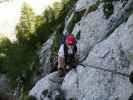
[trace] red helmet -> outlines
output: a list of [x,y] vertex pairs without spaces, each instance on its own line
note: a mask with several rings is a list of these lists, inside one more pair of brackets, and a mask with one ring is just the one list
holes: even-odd
[[67,36],[65,41],[66,43],[66,44],[70,45],[74,45],[76,42],[76,40],[74,36],[70,34],[70,35]]

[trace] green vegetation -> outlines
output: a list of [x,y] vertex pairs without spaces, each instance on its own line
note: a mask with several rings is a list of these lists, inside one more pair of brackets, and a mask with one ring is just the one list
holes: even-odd
[[76,100],[74,98],[70,98],[69,100]]
[[34,84],[33,82],[34,76],[36,76],[39,70],[40,65],[39,60],[39,56],[38,58],[37,52],[45,41],[54,33],[55,34],[54,43],[52,47],[52,52],[53,56],[57,54],[57,51],[59,47],[59,41],[61,37],[62,32],[64,28],[64,21],[67,13],[72,6],[77,0],[62,0],[62,2],[60,3],[55,3],[53,8],[51,7],[45,10],[42,16],[37,16],[35,15],[33,10],[28,4],[24,3],[22,9],[22,14],[19,22],[16,27],[16,31],[17,41],[16,41],[12,43],[9,39],[5,37],[1,37],[0,40],[0,73],[2,73],[6,74],[9,79],[10,83],[11,91],[14,91],[18,85],[20,90],[21,96],[20,96],[22,100],[35,100],[33,99],[27,99],[28,97],[26,95],[31,88],[32,88]]
[[131,96],[129,96],[128,100],[133,100],[133,94],[132,92]]
[[32,96],[28,96],[26,100],[37,100],[36,97]]
[[20,99],[23,100],[37,100],[36,97],[32,96],[27,96],[27,94],[23,95],[25,94],[21,95]]
[[13,90],[19,84],[21,84],[21,89],[23,86],[23,90],[26,91],[30,89],[33,84],[33,82],[32,82],[34,74],[39,66],[39,58],[36,52],[37,51],[35,39],[36,34],[35,30],[35,26],[34,19],[35,19],[33,11],[29,6],[30,5],[24,4],[22,8],[22,15],[18,24],[16,28],[17,34],[17,41],[13,43],[12,43],[8,40],[4,38],[1,39],[1,43],[0,46],[4,46],[5,48],[2,47],[0,51],[1,53],[1,57],[4,59],[0,62],[2,62],[1,69],[2,69],[1,72],[6,73],[6,74],[10,80],[10,84]]
[[107,19],[112,15],[114,10],[113,3],[112,4],[113,0],[103,0],[103,11],[106,18]]
[[[55,62],[54,61],[54,59],[56,59],[59,47],[61,40],[60,42],[62,34],[64,28],[64,24],[65,18],[66,17],[68,12],[69,12],[70,8],[72,8],[72,7],[75,3],[77,0],[62,0],[61,6],[62,5],[63,5],[62,8],[62,10],[60,10],[60,14],[57,15],[59,15],[58,18],[56,17],[57,18],[55,22],[59,22],[58,23],[56,26],[56,30],[54,31],[55,35],[53,42],[52,50],[51,59],[51,63]],[[72,23],[74,23],[77,21],[73,20],[76,21]],[[77,17],[76,18],[77,20]]]
[[67,30],[70,34],[71,33],[75,25],[79,20],[80,22],[81,17],[83,16],[85,11],[83,10],[84,11],[77,12],[73,12],[70,17],[69,20],[67,28]]
[[94,4],[88,7],[85,12],[84,16],[87,16],[87,14],[96,10],[97,10],[98,7],[100,3],[100,0],[96,0],[98,1]]
[[65,100],[63,96],[64,95],[59,95],[55,97],[55,100]]
[[41,93],[45,96],[47,96],[49,93],[48,89],[45,90]]
[[32,39],[32,36],[33,38],[36,34],[35,33],[35,16],[33,11],[31,7],[29,7],[29,5],[25,3],[24,3],[22,8],[22,12],[21,10],[22,14],[20,20],[20,21],[17,26],[16,28],[17,34],[17,38],[19,42],[26,43]]
[[132,71],[129,76],[129,80],[133,85],[133,71]]
[[98,1],[94,4],[88,7],[85,12],[84,16],[87,16],[88,13],[95,11],[98,7],[100,3],[103,3],[103,11],[106,18],[107,20],[113,13],[114,8],[113,5],[113,0],[96,0]]

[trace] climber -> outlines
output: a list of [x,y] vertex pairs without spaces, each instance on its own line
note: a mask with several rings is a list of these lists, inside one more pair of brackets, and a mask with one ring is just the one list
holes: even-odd
[[69,71],[71,68],[75,68],[77,64],[78,60],[78,55],[79,57],[77,50],[76,40],[74,36],[72,34],[68,34],[65,39],[64,43],[62,44],[61,45],[59,49],[58,56],[58,71],[60,74],[61,75],[65,75],[65,73]]

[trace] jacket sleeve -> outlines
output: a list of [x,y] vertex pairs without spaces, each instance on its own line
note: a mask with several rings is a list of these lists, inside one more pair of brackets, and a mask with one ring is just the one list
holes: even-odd
[[59,49],[58,54],[59,57],[63,57],[64,59],[64,45],[61,45]]
[[80,48],[78,44],[76,45],[77,47],[77,51],[75,56],[76,60],[79,60],[80,58]]
[[61,45],[58,53],[58,68],[64,68],[65,64],[64,57],[64,45]]

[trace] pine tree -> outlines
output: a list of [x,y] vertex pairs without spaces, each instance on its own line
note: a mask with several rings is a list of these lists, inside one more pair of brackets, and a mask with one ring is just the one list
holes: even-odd
[[18,41],[23,42],[28,41],[32,38],[31,37],[35,35],[35,15],[32,8],[27,4],[25,2],[22,7],[22,9],[21,13],[22,13],[19,24],[16,26],[17,37]]

